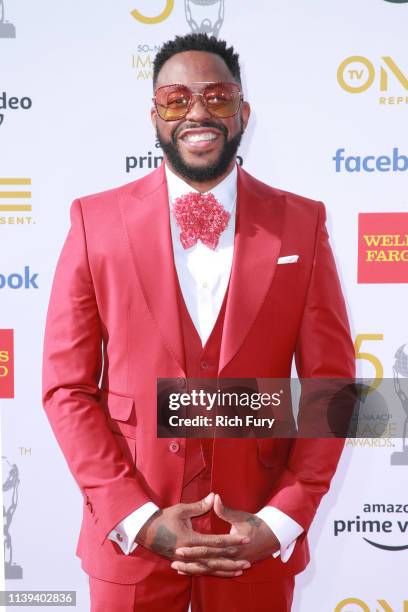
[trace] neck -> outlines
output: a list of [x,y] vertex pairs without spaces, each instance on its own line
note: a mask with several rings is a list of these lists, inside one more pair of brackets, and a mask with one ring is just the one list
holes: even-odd
[[201,182],[194,181],[184,176],[175,170],[169,161],[166,159],[164,160],[173,173],[183,180],[193,188],[202,193],[209,191],[224,180],[230,173],[233,169],[236,162],[235,157],[231,162],[226,171],[220,176],[215,179],[207,181]]

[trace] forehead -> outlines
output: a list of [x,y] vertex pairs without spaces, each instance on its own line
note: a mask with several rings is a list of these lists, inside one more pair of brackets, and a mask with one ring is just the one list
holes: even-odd
[[179,83],[187,85],[193,82],[216,81],[233,81],[235,80],[223,59],[216,54],[200,51],[185,51],[176,54],[166,61],[159,73],[156,86],[160,86],[175,83]]

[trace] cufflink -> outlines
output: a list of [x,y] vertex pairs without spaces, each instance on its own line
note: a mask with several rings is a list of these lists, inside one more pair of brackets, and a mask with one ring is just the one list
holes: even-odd
[[123,539],[122,535],[118,532],[116,532],[116,539],[120,542],[124,541],[123,540]]

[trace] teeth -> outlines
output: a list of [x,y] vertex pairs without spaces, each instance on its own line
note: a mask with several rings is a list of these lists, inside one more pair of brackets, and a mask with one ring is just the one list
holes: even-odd
[[185,140],[189,142],[195,142],[213,140],[217,138],[217,135],[211,132],[207,133],[203,133],[197,134],[190,133],[185,136]]

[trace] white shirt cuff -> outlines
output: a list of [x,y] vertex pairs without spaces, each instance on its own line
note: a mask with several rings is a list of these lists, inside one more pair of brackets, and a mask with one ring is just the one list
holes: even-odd
[[266,506],[259,511],[256,515],[267,523],[267,524],[274,533],[279,541],[281,549],[272,554],[274,558],[278,557],[280,554],[282,562],[287,562],[289,559],[294,549],[298,537],[304,530],[297,522],[283,512],[272,506]]
[[127,516],[109,533],[108,538],[117,543],[123,552],[127,555],[135,550],[137,544],[134,540],[141,528],[154,512],[156,512],[159,508],[152,502],[147,502]]

